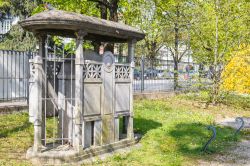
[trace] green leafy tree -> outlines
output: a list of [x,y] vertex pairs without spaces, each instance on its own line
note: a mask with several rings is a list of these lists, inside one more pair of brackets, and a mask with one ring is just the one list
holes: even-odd
[[0,7],[1,17],[0,17],[1,19],[3,15],[4,17],[4,13],[5,15],[10,9],[11,4],[10,0],[0,0]]
[[[34,51],[35,50],[36,40],[32,33],[23,30],[19,25],[14,25],[11,29],[5,36],[0,44],[0,48],[3,49],[10,50],[10,49],[14,50],[25,51],[30,50]],[[33,12],[37,7],[37,6],[42,5],[42,0],[0,0],[0,8],[2,15],[0,16],[4,17],[5,14],[10,14],[13,16],[18,16],[20,20],[24,19],[27,17],[31,16]]]
[[221,82],[221,73],[230,58],[232,51],[239,48],[240,45],[248,42],[249,38],[249,10],[250,6],[248,1],[236,0],[209,0],[205,1],[197,0],[194,6],[194,12],[193,14],[196,19],[192,24],[192,37],[191,44],[194,58],[198,61],[206,64],[212,67],[212,71],[213,85],[212,87],[211,100],[214,104],[217,103],[219,96],[219,89]]
[[136,27],[146,34],[146,35],[145,39],[138,43],[137,50],[137,55],[142,56],[142,55],[147,57],[148,58],[153,59],[157,57],[160,49],[163,45],[162,38],[162,27],[158,25],[160,24],[160,20],[156,12],[156,6],[154,1],[152,0],[124,0],[120,2],[121,6],[122,19],[125,23],[130,25]]
[[35,8],[40,5],[44,3],[43,2],[42,0],[0,0],[0,8],[2,13],[10,13],[15,16],[19,16],[21,20],[27,17],[31,16],[32,13]]
[[31,51],[35,51],[36,47],[36,39],[32,34],[32,33],[25,32],[19,25],[16,25],[12,27],[11,31],[8,32],[10,33],[7,33],[3,40],[3,42],[0,42],[0,49],[3,50],[11,50],[22,51],[26,51],[30,50]]
[[163,39],[166,46],[170,51],[173,58],[174,64],[174,89],[176,90],[178,87],[178,65],[182,59],[183,56],[188,52],[189,48],[189,40],[190,38],[189,33],[191,21],[192,18],[190,12],[191,14],[193,4],[189,1],[185,0],[155,0],[158,14],[161,19],[161,23],[157,25],[163,27]]
[[[100,17],[103,19],[110,20],[116,22],[118,22],[118,10],[119,0],[81,0],[77,1],[73,0],[46,0],[46,2],[52,4],[55,8],[69,11],[73,11],[79,13],[93,16]],[[98,51],[101,44],[99,41],[93,41],[92,44],[94,46],[94,50]],[[108,44],[105,49],[108,50],[113,51],[114,49],[114,45],[112,44]]]

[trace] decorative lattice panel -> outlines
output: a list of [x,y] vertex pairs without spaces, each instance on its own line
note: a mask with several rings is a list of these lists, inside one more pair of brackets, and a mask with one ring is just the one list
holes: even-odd
[[128,65],[116,65],[115,68],[115,78],[118,79],[130,79],[130,66]]
[[85,64],[84,67],[84,72],[83,70],[84,74],[83,72],[84,76],[84,79],[101,79],[102,64],[101,64],[87,63],[89,64]]

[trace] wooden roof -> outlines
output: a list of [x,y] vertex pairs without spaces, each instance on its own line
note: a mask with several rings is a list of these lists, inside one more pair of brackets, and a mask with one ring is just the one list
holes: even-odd
[[57,35],[67,37],[75,37],[75,32],[81,30],[87,33],[87,36],[85,36],[85,39],[90,40],[94,40],[102,42],[125,42],[132,39],[141,40],[145,37],[145,34],[141,32],[135,28],[124,24],[105,20],[76,13],[72,12],[57,10],[50,10],[42,12],[30,17],[23,21],[19,22],[22,27],[27,30],[36,33],[40,32],[53,35]]

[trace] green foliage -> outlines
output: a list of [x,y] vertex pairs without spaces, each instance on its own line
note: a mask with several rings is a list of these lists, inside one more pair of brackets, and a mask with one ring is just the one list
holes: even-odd
[[100,17],[100,13],[97,7],[96,8],[96,3],[92,2],[88,0],[44,0],[44,2],[50,3],[52,6],[59,10],[63,10],[70,11],[74,12],[88,15],[98,17]]
[[219,101],[220,93],[221,77],[221,73],[223,69],[232,55],[232,51],[239,48],[240,45],[249,43],[249,14],[250,2],[246,1],[236,0],[226,1],[228,0],[206,0],[208,1],[196,0],[193,9],[193,17],[195,18],[192,22],[192,37],[191,44],[193,53],[193,57],[196,61],[207,65],[213,68],[212,76],[213,80],[213,84],[211,94],[211,101],[215,104]]
[[[189,36],[188,38],[190,24],[192,17],[191,15],[193,7],[192,1],[184,0],[154,0],[156,1],[157,9],[158,16],[159,16],[161,21],[160,25],[164,27],[163,35],[164,41],[169,49],[172,50],[173,54],[174,54],[174,49],[176,45],[176,42],[178,42],[178,49],[189,46]],[[173,55],[174,56],[178,58],[181,58],[181,53],[179,50],[179,55]]]
[[65,52],[66,52],[70,55],[74,55],[75,53],[76,48],[76,44],[74,40],[71,40],[69,43],[65,44],[64,48]]
[[136,27],[146,34],[146,35],[145,39],[138,43],[137,46],[137,54],[138,56],[142,56],[142,55],[150,58],[154,58],[157,56],[160,49],[163,45],[162,38],[162,26],[160,26],[160,20],[156,12],[156,5],[154,1],[152,0],[132,0],[128,1],[126,0],[122,0],[119,4],[121,8],[122,18],[125,23],[133,26]]
[[31,15],[33,11],[38,5],[42,4],[42,0],[9,0],[0,0],[0,6],[1,12],[6,13],[10,13],[15,16],[19,16],[22,19],[27,18],[25,17],[31,16]]
[[[194,19],[192,23],[192,37],[191,44],[194,57],[196,61],[211,65],[214,63],[215,58],[214,53],[216,44],[218,44],[218,55],[217,59],[218,63],[222,64],[228,61],[230,58],[232,50],[245,43],[249,40],[249,22],[248,22],[250,3],[246,1],[236,0],[229,1],[223,0],[219,0],[216,8],[215,0],[201,1],[197,0],[194,6],[193,15]],[[216,43],[216,16],[218,19],[218,43]]]
[[2,14],[6,14],[7,12],[10,8],[11,4],[10,0],[0,0],[0,10]]
[[14,25],[11,30],[7,33],[2,42],[0,42],[0,49],[4,50],[8,50],[25,51],[35,51],[36,47],[36,39],[33,35],[33,34],[23,30],[19,25]]

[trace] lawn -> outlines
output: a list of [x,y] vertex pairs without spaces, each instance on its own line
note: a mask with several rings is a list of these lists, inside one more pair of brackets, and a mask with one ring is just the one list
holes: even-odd
[[[217,154],[226,153],[227,149],[241,139],[242,135],[235,138],[233,129],[216,126],[214,122],[225,117],[250,116],[250,111],[248,106],[242,108],[224,105],[203,107],[204,103],[201,96],[199,97],[190,94],[188,95],[181,95],[163,100],[147,100],[135,101],[135,117],[134,124],[135,132],[142,134],[141,144],[140,148],[134,149],[129,153],[125,154],[116,155],[112,157],[108,158],[104,161],[98,161],[94,164],[101,165],[195,165],[200,160],[210,160]],[[28,117],[27,113],[18,113],[20,114],[6,115],[0,115],[0,165],[30,165],[29,161],[25,160],[25,152],[32,144],[33,134],[33,129],[32,125],[28,123]],[[208,125],[215,125],[217,129],[217,139],[209,148],[209,153],[202,153],[201,150],[211,134],[206,128]]]

